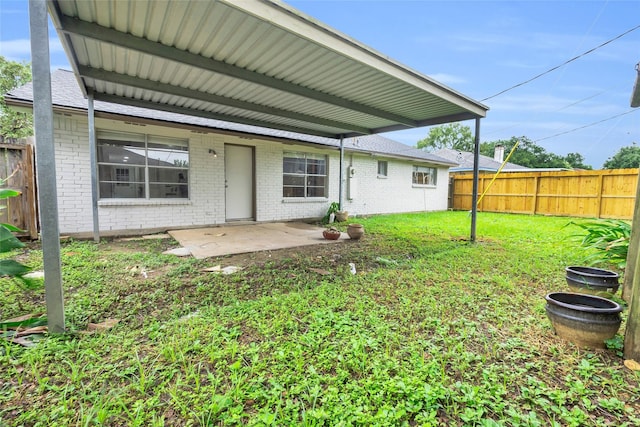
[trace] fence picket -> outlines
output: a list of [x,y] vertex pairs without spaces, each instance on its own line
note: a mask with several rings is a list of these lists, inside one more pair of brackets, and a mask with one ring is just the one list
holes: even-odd
[[[612,169],[614,170],[576,171],[554,171],[502,172],[484,197],[478,209],[480,211],[587,217],[625,219],[632,219],[633,215],[638,173],[638,169]],[[474,176],[470,173],[452,174],[451,208],[455,210],[471,210],[471,190]],[[487,173],[480,176],[481,181],[492,178],[493,174]]]

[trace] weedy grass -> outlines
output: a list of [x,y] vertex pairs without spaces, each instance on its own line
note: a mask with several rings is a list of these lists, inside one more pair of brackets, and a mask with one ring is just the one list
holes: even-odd
[[[630,426],[640,424],[640,375],[624,368],[618,350],[583,350],[556,338],[545,315],[544,294],[565,289],[564,266],[583,263],[593,252],[572,240],[567,218],[479,213],[477,243],[468,242],[470,220],[466,212],[434,213],[378,216],[360,220],[367,230],[362,240],[272,252],[267,256],[226,257],[209,260],[183,259],[160,254],[173,241],[103,242],[64,242],[62,256],[69,335],[49,337],[30,349],[0,343],[0,424],[35,426],[67,425],[154,426],[272,425],[329,426],[337,425],[424,426]],[[23,314],[22,310],[44,310],[41,292],[15,295],[3,285],[2,318]],[[92,335],[80,334],[89,322],[99,322],[107,318],[121,319],[113,329]],[[205,266],[242,262],[244,269],[230,276],[201,271]],[[42,261],[37,247],[24,254],[31,266]],[[357,274],[350,274],[348,263],[356,264]]]

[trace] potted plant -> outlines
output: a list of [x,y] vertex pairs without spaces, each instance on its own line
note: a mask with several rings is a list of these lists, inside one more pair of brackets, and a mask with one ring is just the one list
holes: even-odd
[[322,219],[322,224],[332,223],[336,212],[339,211],[339,203],[335,202],[332,202],[329,206],[329,207],[326,213]]
[[364,234],[364,228],[362,224],[354,223],[350,223],[352,224],[349,224],[347,229],[347,233],[352,240],[359,240]]
[[346,211],[336,211],[335,214],[336,221],[340,222],[344,222],[348,220],[348,212]]
[[340,238],[341,234],[341,232],[334,227],[331,227],[324,230],[323,231],[323,237],[328,240],[336,240]]

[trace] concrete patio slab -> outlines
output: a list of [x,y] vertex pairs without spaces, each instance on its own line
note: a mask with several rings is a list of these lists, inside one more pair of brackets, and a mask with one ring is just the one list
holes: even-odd
[[283,223],[268,223],[237,225],[228,225],[217,227],[177,230],[167,232],[186,249],[190,251],[193,256],[198,259],[235,254],[304,246],[309,245],[337,243],[349,238],[347,234],[343,232],[340,239],[332,241],[324,239],[322,235],[324,228],[301,222],[287,222]]

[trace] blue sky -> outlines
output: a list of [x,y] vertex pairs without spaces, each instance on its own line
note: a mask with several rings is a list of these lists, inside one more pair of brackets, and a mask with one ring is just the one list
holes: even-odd
[[[429,76],[472,98],[480,101],[555,67],[640,25],[640,0],[529,1],[321,0],[288,0],[290,5],[411,68]],[[622,147],[640,142],[640,109],[630,109],[629,102],[636,75],[635,65],[640,61],[640,28],[532,82],[485,101],[491,109],[481,125],[481,141],[491,141],[524,135],[552,152],[562,155],[577,151],[596,169]],[[30,61],[27,1],[0,0],[0,55],[15,61]],[[57,39],[54,29],[50,26],[51,38],[51,68],[69,68],[66,56]],[[428,134],[428,127],[386,134],[391,138],[412,146]],[[464,122],[473,128],[474,123]]]

